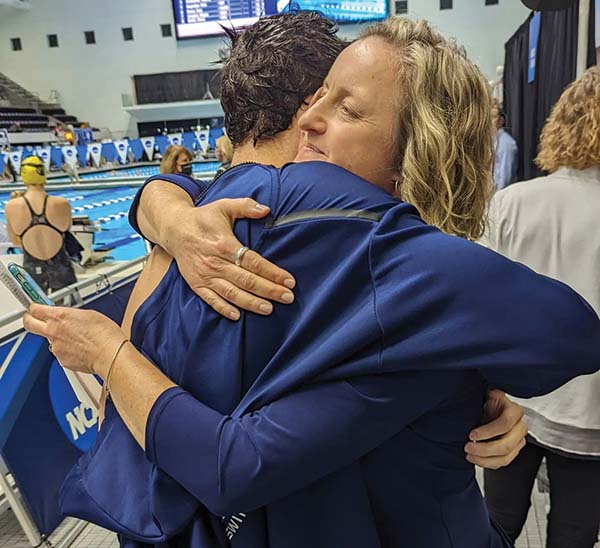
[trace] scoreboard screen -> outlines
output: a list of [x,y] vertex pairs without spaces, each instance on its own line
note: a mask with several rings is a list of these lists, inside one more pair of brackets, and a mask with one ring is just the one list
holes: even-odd
[[[255,22],[259,17],[278,14],[286,11],[289,6],[289,1],[273,0],[172,0],[177,39],[195,38],[222,34],[221,25],[238,28],[247,26]],[[331,19],[340,23],[356,23],[386,19],[389,13],[387,0],[302,0],[293,4],[301,9],[319,11]]]

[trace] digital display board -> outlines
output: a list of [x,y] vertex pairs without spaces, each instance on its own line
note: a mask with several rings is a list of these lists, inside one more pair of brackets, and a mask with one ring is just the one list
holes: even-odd
[[[247,26],[257,21],[258,17],[278,14],[288,10],[289,1],[265,0],[172,0],[177,38],[183,39],[217,35],[222,34],[221,25],[238,28]],[[343,0],[339,1],[323,0],[301,0],[293,4],[304,10],[315,10],[320,12],[331,19],[340,23],[355,23],[385,19],[388,15],[388,0]]]

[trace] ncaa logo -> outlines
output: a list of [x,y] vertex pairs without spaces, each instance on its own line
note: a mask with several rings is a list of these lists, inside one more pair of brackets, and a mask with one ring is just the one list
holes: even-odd
[[95,440],[97,432],[98,415],[97,411],[79,402],[58,361],[54,359],[49,372],[49,394],[52,407],[59,426],[69,441],[80,450],[84,452],[91,448]]
[[71,156],[73,155],[73,151],[71,150],[67,150],[66,152],[67,156]]
[[123,151],[125,149],[125,145],[123,144],[119,144],[119,150]]
[[205,134],[201,134],[200,137],[200,141],[206,141],[207,137]]

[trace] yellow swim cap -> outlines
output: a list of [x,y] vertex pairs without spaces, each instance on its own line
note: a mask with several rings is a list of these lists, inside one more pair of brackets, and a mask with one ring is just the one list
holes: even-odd
[[46,175],[43,161],[38,156],[31,156],[22,161],[20,172],[20,175],[25,185],[44,185],[46,182]]

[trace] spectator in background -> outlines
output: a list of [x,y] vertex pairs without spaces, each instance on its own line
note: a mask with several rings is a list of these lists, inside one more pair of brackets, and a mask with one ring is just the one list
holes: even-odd
[[0,221],[0,254],[10,253],[13,248],[8,233],[6,226]]
[[65,234],[71,226],[71,206],[65,198],[48,196],[45,189],[46,178],[44,165],[41,159],[33,155],[23,161],[21,168],[21,177],[26,187],[25,195],[11,200],[7,203],[5,211],[8,231],[11,241],[16,245],[21,245],[24,256],[23,266],[45,291],[61,289],[77,281],[73,267],[65,245]]
[[[537,164],[551,175],[511,187],[495,195],[491,204],[489,229],[482,243],[513,260],[523,263],[540,273],[557,279],[569,285],[579,293],[600,313],[600,232],[598,228],[600,209],[600,67],[593,67],[567,88],[555,106],[542,132]],[[487,503],[493,517],[514,540],[518,537],[527,517],[533,484],[542,460],[546,458],[550,487],[551,508],[548,523],[548,548],[592,548],[597,540],[600,521],[600,372],[591,376],[575,379],[548,395],[526,400],[517,400],[524,408],[530,431],[527,445],[509,467],[497,470],[485,470],[485,487]]]
[[222,173],[228,170],[231,166],[233,155],[233,146],[231,141],[227,135],[224,135],[216,140],[215,155],[218,161],[221,162],[221,165],[217,171],[215,177],[218,177]]
[[4,165],[3,169],[0,173],[0,181],[6,183],[13,182],[14,180],[9,164],[8,160]]
[[[184,165],[190,163],[193,158],[192,154],[186,147],[179,145],[171,145],[166,150],[160,164],[160,174],[182,174],[184,171]],[[186,174],[191,176],[191,172]]]
[[518,148],[515,140],[504,128],[506,121],[505,115],[502,111],[498,102],[495,98],[492,103],[492,115],[496,129],[495,138],[495,155],[494,178],[495,185],[497,190],[504,188],[515,182],[517,177],[517,156]]
[[[15,254],[17,250],[21,245],[20,238],[17,237],[17,241],[12,243],[8,231],[7,226],[1,223],[0,224],[0,254]],[[13,191],[10,195],[9,200],[13,200],[22,197],[25,193],[25,191]]]
[[71,183],[74,184],[79,184],[81,181],[78,169],[77,163],[76,161],[72,163],[66,162],[64,164],[64,169],[68,176]]

